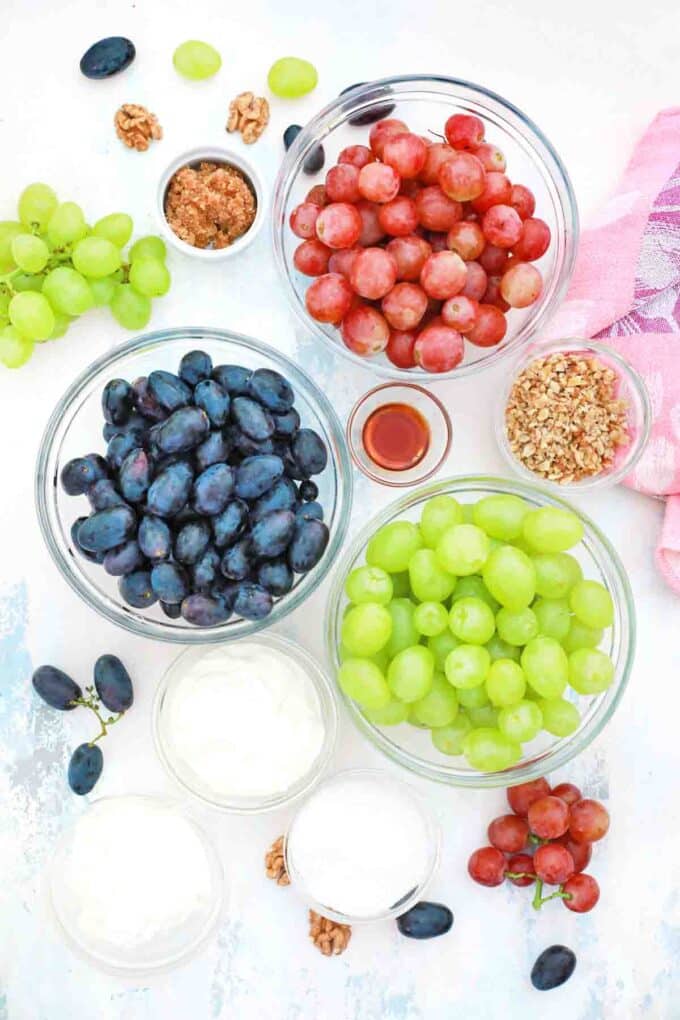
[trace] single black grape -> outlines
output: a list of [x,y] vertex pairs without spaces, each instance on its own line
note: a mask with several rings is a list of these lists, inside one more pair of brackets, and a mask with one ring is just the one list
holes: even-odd
[[190,386],[194,387],[201,381],[210,377],[212,370],[212,361],[210,357],[206,352],[199,350],[195,350],[189,352],[183,356],[180,363],[179,374],[180,378]]
[[83,75],[94,80],[106,78],[120,72],[129,66],[134,59],[136,52],[133,43],[125,37],[109,37],[100,40],[91,46],[80,59],[80,69]]
[[553,945],[542,952],[534,963],[531,973],[531,980],[534,987],[538,990],[549,990],[563,984],[571,977],[576,965],[576,956],[572,950],[562,945]]
[[109,478],[100,478],[88,488],[86,495],[89,503],[93,510],[100,510],[115,506],[124,505],[125,501],[121,495],[117,490],[114,483]]
[[322,145],[318,144],[306,158],[303,163],[303,172],[311,176],[317,173],[323,168],[325,161],[325,151]]
[[443,935],[451,929],[454,919],[451,910],[443,904],[424,901],[416,903],[409,911],[397,918],[397,926],[401,934],[410,938],[419,939],[427,939]]
[[[376,122],[387,117],[395,110],[395,103],[385,103],[356,114],[349,119],[349,124],[356,126],[365,126]],[[348,86],[339,93],[343,95],[355,88],[369,83],[361,82]]]
[[51,707],[61,711],[69,711],[77,707],[73,702],[82,697],[82,689],[65,673],[56,667],[49,665],[42,665],[33,672],[32,683],[37,694]]
[[163,370],[155,370],[150,373],[147,380],[149,390],[161,407],[171,412],[189,404],[192,396],[191,388],[178,376],[173,373]]
[[84,520],[78,529],[78,545],[92,553],[105,553],[132,538],[136,529],[136,518],[134,512],[126,505],[121,505],[94,512],[91,516]]
[[301,482],[299,489],[299,494],[301,499],[305,501],[316,501],[319,494],[318,486],[313,481],[306,479]]
[[290,124],[285,130],[283,134],[283,141],[286,151],[289,149],[302,129],[302,126],[297,124]]
[[103,565],[107,573],[113,576],[122,576],[141,569],[145,564],[145,559],[136,539],[130,539],[129,541],[107,552],[104,557]]
[[77,495],[84,494],[93,483],[100,479],[108,477],[108,466],[104,458],[97,454],[89,454],[84,457],[75,458],[67,463],[62,470],[60,477],[62,487],[68,495]]
[[193,594],[184,599],[181,605],[181,615],[188,622],[201,627],[208,627],[217,625],[224,622],[228,619],[230,612],[223,601],[204,594]]
[[139,570],[123,576],[118,583],[119,592],[122,598],[127,604],[136,608],[145,609],[157,602],[157,596],[152,587],[149,571]]
[[152,480],[152,462],[144,449],[135,449],[128,454],[123,461],[118,474],[118,484],[125,500],[132,503],[136,503],[143,500]]
[[74,750],[68,766],[68,783],[73,792],[81,796],[90,793],[100,777],[103,769],[103,753],[97,744],[91,744],[84,743]]
[[131,680],[126,668],[119,658],[112,654],[104,654],[97,659],[94,668],[94,686],[101,701],[108,710],[118,713],[127,711],[133,703],[133,688]]

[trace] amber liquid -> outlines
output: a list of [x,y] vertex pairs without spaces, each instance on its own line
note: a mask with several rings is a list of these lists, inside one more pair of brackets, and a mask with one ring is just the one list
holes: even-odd
[[419,463],[427,452],[430,442],[430,431],[428,423],[420,412],[410,405],[399,403],[389,403],[379,407],[370,414],[363,427],[362,440],[366,453],[373,462],[382,468],[393,471],[402,471],[410,469]]

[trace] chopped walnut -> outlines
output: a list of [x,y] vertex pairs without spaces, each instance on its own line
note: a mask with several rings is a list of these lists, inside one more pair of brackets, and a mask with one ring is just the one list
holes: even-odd
[[342,954],[348,946],[351,936],[351,927],[331,920],[311,910],[309,912],[310,938],[323,955],[328,956]]
[[228,120],[226,126],[228,132],[240,131],[243,141],[247,144],[252,144],[259,138],[269,121],[269,105],[267,99],[263,97],[255,97],[252,92],[247,91],[240,94],[230,103]]
[[155,115],[149,112],[143,105],[127,103],[122,105],[116,113],[114,119],[114,123],[117,135],[125,145],[138,151],[146,151],[149,147],[151,140],[160,140],[163,134],[162,129]]
[[291,883],[286,868],[284,852],[284,837],[280,836],[272,845],[265,856],[265,860],[266,876],[280,886],[287,886]]
[[198,167],[186,166],[177,171],[170,180],[165,199],[165,213],[169,225],[178,237],[194,247],[220,249],[229,246],[250,228],[256,216],[256,200],[252,190],[241,172],[231,165],[203,162]]

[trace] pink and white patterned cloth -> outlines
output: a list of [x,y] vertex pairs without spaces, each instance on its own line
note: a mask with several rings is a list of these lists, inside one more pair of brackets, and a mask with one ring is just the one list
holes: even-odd
[[638,464],[624,483],[637,490],[666,500],[664,523],[656,552],[657,566],[672,589],[680,595],[680,107],[660,112],[640,141],[616,191],[581,237],[573,278],[566,300],[549,326],[550,337],[591,337],[606,342],[624,356],[644,379],[651,399],[653,418],[650,440]]

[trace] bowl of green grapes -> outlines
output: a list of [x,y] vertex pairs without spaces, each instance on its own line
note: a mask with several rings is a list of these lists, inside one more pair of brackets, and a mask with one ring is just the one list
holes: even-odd
[[615,711],[626,685],[635,653],[635,614],[630,584],[616,551],[596,525],[562,499],[532,485],[491,477],[455,477],[418,488],[382,511],[357,535],[336,573],[329,604],[326,639],[337,682],[355,723],[383,753],[417,774],[452,785],[481,788],[522,783],[566,764],[595,738]]

